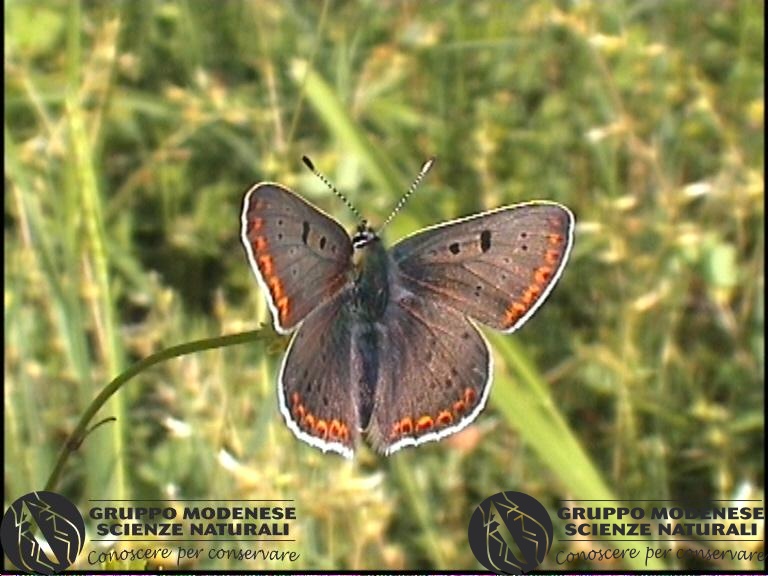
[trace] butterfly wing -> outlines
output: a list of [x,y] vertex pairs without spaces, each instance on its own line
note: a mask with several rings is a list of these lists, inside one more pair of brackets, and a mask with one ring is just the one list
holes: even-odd
[[568,209],[556,203],[536,202],[511,206],[450,222],[421,231],[402,240],[392,250],[393,259],[398,264],[401,281],[410,291],[444,301],[456,310],[491,327],[508,332],[516,330],[538,309],[556,284],[568,259],[573,240],[574,217]]
[[349,281],[348,274],[351,268],[352,245],[349,236],[339,224],[316,208],[285,188],[275,184],[257,184],[246,194],[243,204],[241,238],[254,273],[268,298],[276,330],[282,333],[289,332],[314,309],[334,296]]
[[311,313],[297,330],[284,357],[279,376],[279,405],[287,424],[298,438],[325,451],[331,450],[351,458],[359,433],[357,404],[350,358],[350,351],[352,347],[351,326],[348,309],[348,299],[349,291],[345,290]]
[[492,372],[492,357],[485,339],[467,317],[438,298],[418,296],[398,288],[382,319],[377,323],[379,346],[378,378],[375,387],[373,408],[366,432],[367,439],[378,452],[390,454],[406,446],[437,440],[460,430],[473,421],[482,410],[487,400]]

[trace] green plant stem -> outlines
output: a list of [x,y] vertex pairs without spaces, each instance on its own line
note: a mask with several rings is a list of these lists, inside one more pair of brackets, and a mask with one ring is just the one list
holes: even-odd
[[152,366],[161,362],[190,353],[262,340],[264,336],[261,329],[252,331],[206,339],[185,343],[162,350],[134,364],[114,379],[95,397],[81,417],[77,425],[65,443],[60,452],[53,470],[45,486],[45,490],[53,490],[57,485],[64,467],[71,454],[78,449],[88,432],[89,425],[96,414],[107,401],[112,396],[130,379]]

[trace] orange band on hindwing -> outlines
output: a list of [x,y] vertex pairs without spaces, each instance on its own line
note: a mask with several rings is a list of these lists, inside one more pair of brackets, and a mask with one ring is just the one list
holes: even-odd
[[293,392],[290,398],[291,405],[290,412],[296,422],[302,430],[320,439],[340,442],[349,446],[350,436],[349,429],[346,423],[337,418],[321,418],[309,411],[304,404],[299,393]]
[[462,393],[461,397],[452,404],[450,408],[439,411],[435,416],[425,414],[415,418],[405,417],[393,423],[389,435],[389,441],[395,441],[406,436],[418,436],[433,430],[438,431],[451,425],[460,420],[461,416],[477,403],[478,397],[476,390],[467,386]]

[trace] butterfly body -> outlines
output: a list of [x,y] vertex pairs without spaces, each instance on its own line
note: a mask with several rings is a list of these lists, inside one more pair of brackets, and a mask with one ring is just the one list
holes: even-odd
[[295,332],[282,362],[278,382],[280,408],[293,434],[314,446],[350,457],[362,436],[378,451],[389,455],[403,447],[439,439],[461,429],[473,421],[486,404],[493,370],[490,350],[475,321],[509,333],[523,324],[543,302],[563,270],[572,243],[573,215],[556,203],[540,202],[507,207],[426,229],[403,239],[389,251],[372,229],[362,225],[351,238],[335,221],[287,189],[270,183],[255,185],[245,196],[242,217],[242,239],[253,270],[267,296],[277,331]]

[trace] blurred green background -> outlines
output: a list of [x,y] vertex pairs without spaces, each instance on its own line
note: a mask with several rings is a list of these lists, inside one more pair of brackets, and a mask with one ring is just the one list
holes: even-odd
[[[187,568],[294,569],[478,569],[466,539],[468,520],[479,501],[501,490],[525,491],[549,507],[558,537],[564,532],[554,513],[561,499],[619,498],[652,500],[764,498],[764,6],[762,1],[318,2],[229,1],[5,2],[5,503],[44,485],[60,447],[95,394],[131,363],[177,343],[259,328],[267,309],[239,241],[240,205],[244,191],[260,179],[282,182],[352,227],[352,216],[299,161],[305,153],[375,224],[382,222],[428,156],[439,158],[422,187],[386,232],[389,243],[425,225],[510,203],[545,198],[571,206],[578,221],[573,258],[547,304],[514,336],[490,335],[497,373],[489,405],[473,426],[453,438],[384,458],[363,447],[352,463],[295,440],[278,411],[274,380],[280,346],[257,343],[188,355],[154,367],[128,383],[96,418],[118,417],[95,430],[70,460],[58,489],[85,509],[90,498],[289,498],[299,511],[288,548],[302,553],[298,563],[197,562]],[[638,564],[555,563],[556,554],[609,546],[556,541],[542,569],[629,569]],[[757,563],[721,562],[711,565],[671,561],[663,566],[756,569]],[[718,547],[762,550],[761,543],[720,543]]]

